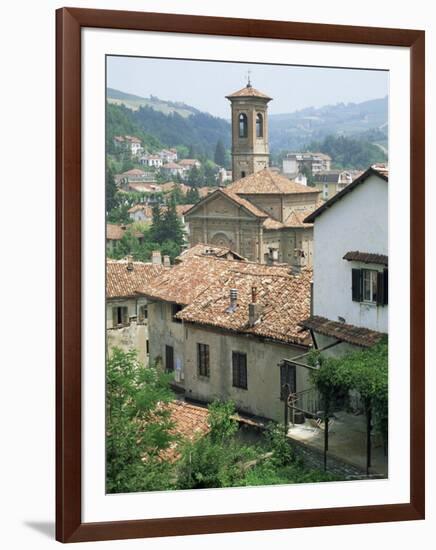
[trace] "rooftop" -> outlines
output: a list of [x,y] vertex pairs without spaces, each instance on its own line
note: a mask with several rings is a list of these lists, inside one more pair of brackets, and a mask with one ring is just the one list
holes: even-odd
[[388,256],[383,254],[362,252],[358,251],[351,251],[346,253],[342,258],[349,261],[357,261],[365,263],[377,264],[384,265],[388,266]]
[[155,265],[150,263],[136,262],[130,262],[126,259],[122,260],[107,260],[106,267],[106,298],[126,298],[138,295],[138,289],[144,290],[145,286],[151,282],[156,277],[170,269],[161,265]]
[[318,316],[313,316],[303,320],[300,324],[303,329],[313,330],[323,335],[336,338],[336,339],[344,342],[362,347],[370,347],[378,343],[382,338],[386,336],[385,334],[365,328],[334,321]]
[[187,249],[180,254],[176,259],[177,263],[191,258],[195,256],[206,256],[208,257],[213,256],[219,258],[239,260],[247,261],[245,258],[229,248],[214,245],[199,243],[192,247]]
[[227,99],[231,100],[235,98],[250,98],[252,97],[264,99],[270,101],[272,98],[261,92],[255,88],[250,85],[252,84],[248,84],[245,87],[231,94],[226,96]]
[[238,194],[276,194],[319,193],[318,189],[301,184],[290,180],[281,174],[275,172],[266,168],[262,170],[249,175],[232,183],[227,189]]
[[[106,225],[106,240],[121,240],[125,234],[130,225],[120,225],[108,223]],[[134,231],[133,235],[138,238],[143,237],[143,234],[138,231]]]
[[[178,313],[177,317],[187,322],[219,328],[231,331],[270,339],[287,344],[309,345],[308,333],[301,331],[300,323],[310,314],[310,283],[312,275],[311,270],[306,270],[293,274],[288,265],[272,266],[249,262],[233,262],[225,262],[225,269],[216,277],[210,277],[207,289],[195,297],[188,306]],[[249,305],[252,301],[253,288],[255,288],[258,316],[254,323],[249,322]],[[236,289],[237,294],[236,306],[229,311],[230,289]],[[221,263],[218,259],[210,263]]]

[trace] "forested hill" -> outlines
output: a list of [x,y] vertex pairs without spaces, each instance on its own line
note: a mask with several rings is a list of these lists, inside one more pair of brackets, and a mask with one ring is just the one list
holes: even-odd
[[286,114],[274,114],[269,116],[270,136],[270,146],[272,150],[297,150],[312,141],[324,139],[327,135],[336,135],[353,136],[378,143],[383,146],[387,146],[388,116],[388,97],[372,100],[359,103],[341,103],[334,105],[329,105],[319,108],[312,107]]
[[[149,152],[162,147],[184,146],[198,157],[205,156],[212,158],[218,140],[222,141],[227,149],[230,147],[231,131],[230,124],[227,120],[210,115],[183,103],[165,101],[155,97],[143,98],[108,88],[107,119],[107,144],[110,151],[113,136],[129,134],[140,136]],[[382,160],[387,147],[387,98],[358,103],[340,104],[318,108],[309,108],[289,114],[270,115],[269,136],[271,152],[274,158],[282,151],[307,150],[312,143],[322,143],[327,136],[343,136],[354,139],[353,144],[345,143],[349,151],[351,145],[354,151],[352,157]],[[362,155],[355,149],[360,147],[363,151]],[[382,155],[378,155],[377,148]]]
[[213,158],[216,145],[219,139],[223,142],[226,148],[230,147],[230,139],[231,131],[229,122],[206,113],[199,112],[187,117],[182,116],[175,112],[166,114],[149,107],[141,107],[134,111],[122,105],[118,105],[107,103],[107,144],[110,153],[113,136],[129,134],[138,136],[142,139],[147,149],[152,151],[164,146],[166,147],[185,146],[196,156]]

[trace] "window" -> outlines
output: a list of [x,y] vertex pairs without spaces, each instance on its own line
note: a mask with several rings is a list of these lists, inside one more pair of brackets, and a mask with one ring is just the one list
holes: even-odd
[[241,178],[245,178],[246,176],[246,172],[245,171],[241,171]]
[[388,304],[388,268],[381,271],[366,269],[352,269],[352,300],[358,302],[374,303],[383,306]]
[[146,343],[146,355],[149,355],[150,351],[149,341],[147,338]]
[[174,349],[172,346],[166,345],[165,348],[165,370],[168,372],[173,372],[174,370]]
[[208,377],[210,376],[209,359],[209,345],[198,343],[197,346],[197,358],[198,374],[199,376]]
[[372,302],[377,302],[377,271],[366,269],[362,269],[362,297],[363,301]]
[[113,317],[113,327],[118,327],[116,326],[128,324],[128,307],[126,306],[119,306],[117,307],[113,307],[112,311]]
[[244,389],[248,389],[247,380],[247,357],[245,353],[236,352],[232,352],[232,367],[233,383],[233,387]]
[[181,323],[182,321],[179,319],[175,317],[177,313],[181,311],[183,308],[183,306],[174,303],[171,307],[172,321],[177,323]]
[[246,138],[248,135],[248,122],[247,115],[243,113],[242,112],[239,116],[239,137],[242,138]]
[[262,114],[258,113],[256,117],[256,137],[259,138],[263,137],[263,118]]

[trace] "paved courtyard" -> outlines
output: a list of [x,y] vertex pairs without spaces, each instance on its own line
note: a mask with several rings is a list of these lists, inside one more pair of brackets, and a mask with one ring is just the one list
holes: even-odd
[[[335,413],[335,419],[329,431],[329,446],[328,455],[365,471],[366,467],[366,419],[364,415],[354,415],[341,411]],[[309,447],[322,452],[324,448],[324,431],[315,426],[307,418],[304,424],[291,424],[287,436]],[[388,472],[388,461],[385,455],[381,438],[377,433],[372,435],[372,465],[369,473],[387,476]]]

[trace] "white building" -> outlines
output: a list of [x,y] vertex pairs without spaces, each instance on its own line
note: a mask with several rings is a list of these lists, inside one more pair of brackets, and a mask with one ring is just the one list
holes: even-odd
[[158,155],[162,158],[163,162],[177,162],[178,158],[178,154],[176,149],[164,149],[160,151],[159,151]]
[[351,344],[362,345],[373,343],[377,338],[376,334],[388,332],[388,176],[370,168],[311,214],[305,219],[305,223],[314,223],[313,306],[313,316],[302,325],[319,335],[335,337]]
[[163,163],[163,159],[158,155],[146,155],[140,158],[140,163],[149,167],[153,167],[158,168],[162,167]]
[[285,175],[289,176],[293,176],[299,173],[304,167],[308,168],[313,175],[321,171],[331,170],[331,156],[322,153],[300,152],[295,153],[288,153],[282,162],[282,170]]

